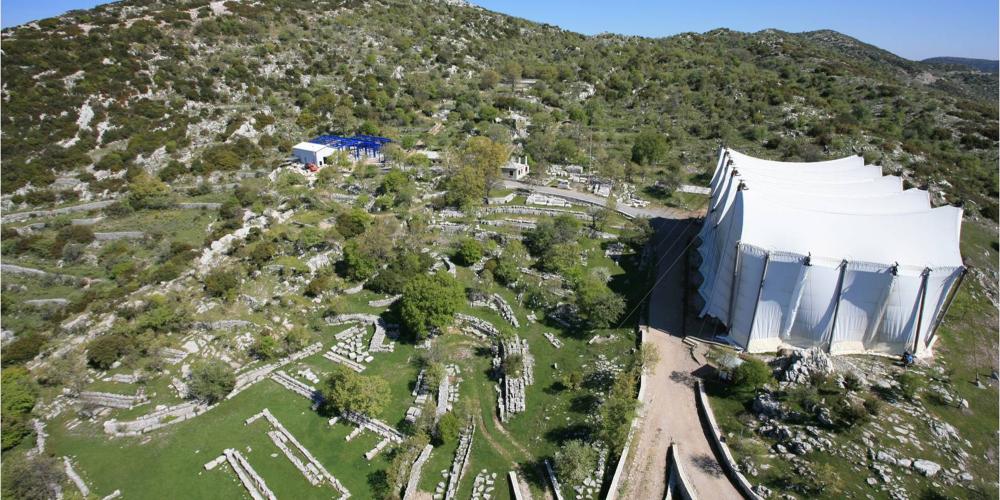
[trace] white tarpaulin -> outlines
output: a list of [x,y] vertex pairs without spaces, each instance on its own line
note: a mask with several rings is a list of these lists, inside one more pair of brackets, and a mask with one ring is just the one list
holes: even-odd
[[914,189],[903,191],[900,178],[882,175],[879,167],[865,167],[860,156],[815,163],[785,163],[755,159],[730,150],[721,152],[714,178],[711,208],[700,233],[701,283],[698,291],[706,303],[700,313],[716,318],[728,327],[731,340],[751,351],[772,351],[782,346],[821,347],[835,353],[926,353],[950,296],[965,271],[958,248],[962,210],[951,206],[931,208],[927,192]]

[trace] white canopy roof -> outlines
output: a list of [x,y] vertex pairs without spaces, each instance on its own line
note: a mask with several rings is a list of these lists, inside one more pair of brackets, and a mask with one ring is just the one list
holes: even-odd
[[815,163],[788,163],[756,159],[730,150],[721,150],[712,185],[711,208],[699,235],[702,283],[698,291],[706,301],[701,313],[711,315],[728,327],[731,340],[751,351],[773,350],[784,344],[801,347],[822,346],[832,352],[927,353],[933,343],[935,330],[964,271],[959,244],[962,209],[949,206],[932,208],[927,191],[902,189],[902,178],[882,175],[879,167],[865,166],[860,156]]
[[838,213],[792,207],[788,204],[771,202],[766,195],[742,190],[736,197],[730,238],[765,249],[854,261],[902,265],[916,267],[959,267],[963,265],[959,249],[960,224],[962,212],[960,208],[948,206],[908,213],[884,214]]

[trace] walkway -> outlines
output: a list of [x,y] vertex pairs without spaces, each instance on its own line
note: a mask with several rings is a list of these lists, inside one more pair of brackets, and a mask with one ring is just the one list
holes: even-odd
[[664,276],[650,296],[650,326],[644,336],[644,343],[657,347],[660,359],[652,372],[647,375],[640,425],[633,439],[634,450],[630,456],[624,486],[618,497],[624,499],[658,499],[664,496],[667,451],[671,442],[680,444],[682,466],[691,482],[691,487],[697,498],[704,500],[743,498],[722,471],[701,424],[696,407],[692,373],[700,367],[682,340],[684,253],[688,238],[698,230],[698,224],[689,220],[654,221],[657,231],[657,255],[661,256],[657,276]]
[[[604,207],[607,203],[607,198],[601,197],[591,193],[529,184],[517,181],[504,180],[505,188],[514,189],[521,189],[589,204]],[[651,205],[644,208],[630,207],[619,203],[616,207],[617,211],[628,217],[643,217],[651,219],[659,218],[670,219],[680,219],[690,217],[695,214],[684,210],[656,205]]]

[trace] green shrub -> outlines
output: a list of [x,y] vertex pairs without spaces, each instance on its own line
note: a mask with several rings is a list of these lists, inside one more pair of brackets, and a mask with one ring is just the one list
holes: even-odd
[[733,375],[733,381],[736,387],[747,390],[756,390],[773,381],[773,374],[771,369],[767,364],[760,360],[752,357],[745,357],[743,363],[734,370]]
[[207,274],[204,280],[204,284],[206,292],[213,296],[231,299],[239,284],[239,275],[242,274],[239,270],[231,268],[219,268]]
[[99,337],[89,343],[87,350],[87,360],[90,365],[100,370],[107,370],[127,352],[131,344],[130,340],[121,335],[115,334],[110,334]]
[[210,360],[198,363],[193,366],[188,384],[190,396],[201,401],[211,404],[221,400],[235,388],[236,376],[232,368],[224,362],[219,360]]
[[457,242],[455,251],[453,256],[458,264],[466,266],[473,265],[481,259],[484,251],[481,243],[471,237],[462,238]]

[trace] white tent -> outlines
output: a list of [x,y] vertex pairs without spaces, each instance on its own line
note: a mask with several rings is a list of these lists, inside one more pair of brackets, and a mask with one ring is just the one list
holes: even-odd
[[962,209],[950,207],[931,208],[926,191],[903,190],[900,178],[882,176],[878,167],[865,167],[861,156],[817,163],[786,163],[760,160],[729,150],[722,150],[712,185],[712,203],[699,236],[700,273],[703,279],[698,291],[706,303],[700,314],[712,316],[727,326],[731,340],[752,352],[772,351],[782,346],[821,347],[833,353],[927,353],[934,342],[934,332],[965,270],[958,248]]

